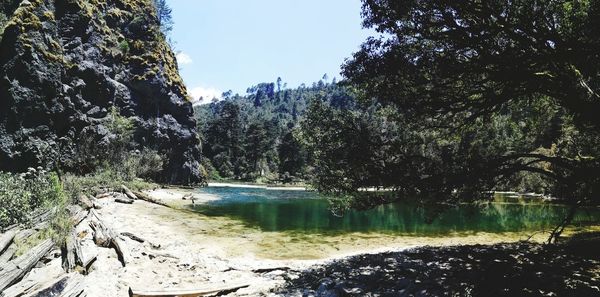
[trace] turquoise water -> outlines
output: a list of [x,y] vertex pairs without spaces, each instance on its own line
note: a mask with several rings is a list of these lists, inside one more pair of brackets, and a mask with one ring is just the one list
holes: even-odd
[[[336,234],[354,232],[377,232],[421,236],[441,235],[456,232],[503,232],[534,231],[551,228],[566,216],[567,208],[563,206],[538,203],[488,203],[481,205],[463,205],[456,207],[445,208],[441,213],[436,214],[410,203],[400,203],[384,205],[365,211],[348,211],[341,217],[333,215],[328,209],[329,203],[314,192],[239,188],[209,187],[198,191],[219,196],[221,199],[192,207],[196,212],[213,217],[226,217],[238,220],[250,227],[256,227],[264,231],[289,231],[309,233],[329,233]],[[575,220],[576,224],[581,225],[600,222],[600,209],[581,209]]]

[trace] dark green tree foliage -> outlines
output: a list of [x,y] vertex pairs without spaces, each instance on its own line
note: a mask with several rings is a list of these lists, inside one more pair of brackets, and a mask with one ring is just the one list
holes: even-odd
[[[331,175],[331,179],[318,182],[319,187],[335,191],[354,192],[361,186],[386,186],[403,193],[416,193],[436,200],[449,198],[474,199],[484,190],[518,186],[548,192],[575,203],[598,202],[600,191],[600,140],[599,136],[600,118],[596,114],[600,107],[600,1],[421,1],[363,0],[364,25],[382,33],[380,38],[369,38],[343,67],[343,73],[350,84],[360,89],[364,105],[379,111],[371,113],[384,123],[393,122],[396,130],[382,143],[394,149],[378,149],[371,138],[361,140],[359,129],[349,129],[354,123],[346,119],[350,115],[323,113],[325,135],[311,141],[328,146],[326,139],[333,138],[329,147],[317,148],[317,158],[331,155],[331,159],[317,160],[324,163],[322,176]],[[354,156],[344,150],[343,145],[361,147],[363,140],[376,146],[363,146],[376,151],[369,154],[379,157],[382,168],[371,172],[361,161],[353,165]],[[338,132],[354,133],[355,139],[334,138]],[[385,135],[389,130],[374,126],[371,132]],[[341,158],[340,165],[330,164],[333,156]],[[346,183],[339,185],[338,177],[347,177]],[[313,130],[320,124],[306,123]],[[327,132],[328,125],[339,127]],[[346,166],[342,172],[337,171],[340,166]]]
[[172,10],[168,4],[166,0],[153,0],[155,5],[158,22],[161,30],[164,34],[168,36],[171,32],[173,28],[174,23],[172,17]]
[[265,162],[270,163],[266,158],[271,147],[274,146],[274,141],[269,132],[269,126],[264,122],[253,122],[247,127],[245,138],[245,142],[247,161],[251,172],[257,173],[262,177],[267,169]]
[[281,142],[277,148],[279,161],[279,172],[282,176],[282,180],[285,182],[290,182],[293,176],[298,176],[303,170],[306,163],[306,152],[303,146],[294,134],[293,130],[283,135]]
[[231,177],[232,176],[238,176],[245,170],[244,153],[244,148],[241,141],[243,130],[239,106],[232,102],[227,101],[218,109],[216,118],[206,127],[205,144],[203,148],[203,152],[212,162],[213,166],[217,169],[221,176]]
[[[196,112],[204,145],[204,153],[222,178],[230,178],[248,180],[266,179],[288,182],[304,179],[307,173],[312,170],[307,158],[307,153],[303,143],[299,138],[299,122],[305,112],[308,102],[316,97],[325,104],[330,104],[340,108],[354,108],[354,97],[347,89],[336,84],[321,83],[309,88],[303,86],[296,89],[287,89],[280,78],[276,83],[262,83],[248,89],[246,96],[234,95],[229,92],[223,94],[223,100],[206,105],[196,107]],[[223,113],[235,107],[239,111],[234,121],[238,131],[229,137],[224,137],[224,121],[232,121]],[[226,150],[234,143],[242,148],[238,150]],[[234,157],[232,151],[240,151],[239,155]]]

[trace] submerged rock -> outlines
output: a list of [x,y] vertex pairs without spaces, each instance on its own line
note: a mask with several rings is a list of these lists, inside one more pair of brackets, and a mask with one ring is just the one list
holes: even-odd
[[135,125],[134,139],[139,147],[149,147],[166,156],[162,181],[170,183],[197,183],[203,181],[203,169],[199,163],[200,157],[199,141],[191,103],[187,98],[187,91],[179,75],[175,56],[159,30],[151,0],[32,0],[28,1],[5,1],[1,6],[9,18],[0,43],[0,170],[20,171],[37,166],[53,167],[56,162],[65,163],[76,154],[77,143],[83,135],[93,140],[100,149],[108,149],[106,140],[112,137],[104,125],[110,109],[115,108],[124,116],[132,118]]

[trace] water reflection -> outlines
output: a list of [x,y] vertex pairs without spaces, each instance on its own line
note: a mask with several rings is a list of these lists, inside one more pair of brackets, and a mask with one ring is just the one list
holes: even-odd
[[[383,205],[367,211],[349,211],[342,217],[333,216],[328,209],[328,202],[314,193],[301,191],[283,191],[259,189],[231,188],[215,188],[202,189],[201,191],[217,195],[224,198],[204,205],[196,205],[193,210],[208,216],[223,216],[240,220],[248,226],[257,227],[264,231],[291,231],[311,233],[381,232],[408,235],[442,235],[454,232],[504,232],[540,230],[552,227],[566,215],[567,208],[558,205],[544,204],[509,203],[491,203],[480,205],[464,205],[449,208],[433,218],[422,208],[410,203],[400,203]],[[590,222],[597,222],[600,217],[600,209],[587,209],[579,212],[575,220],[576,224],[584,224]]]

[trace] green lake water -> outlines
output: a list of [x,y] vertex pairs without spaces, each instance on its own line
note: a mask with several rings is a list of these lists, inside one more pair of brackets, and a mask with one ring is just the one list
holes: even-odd
[[[348,211],[341,217],[333,215],[329,209],[329,202],[314,192],[240,188],[210,187],[201,189],[199,191],[219,196],[221,199],[193,207],[194,211],[212,217],[226,217],[238,220],[250,227],[256,227],[264,231],[289,231],[307,233],[337,234],[355,232],[373,232],[420,236],[431,236],[455,233],[491,232],[495,233],[544,230],[552,227],[566,216],[567,210],[564,206],[540,203],[516,203],[496,202],[477,205],[465,205],[447,208],[439,214],[435,215],[421,207],[408,203],[400,203],[384,205],[365,211]],[[583,226],[600,222],[600,209],[596,208],[580,209],[575,219],[575,225]]]

